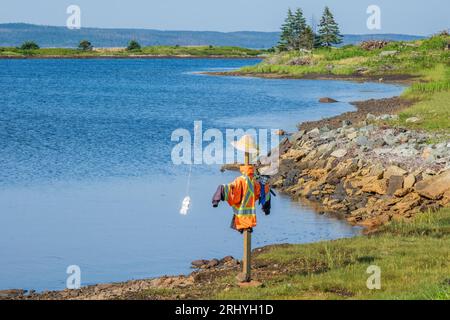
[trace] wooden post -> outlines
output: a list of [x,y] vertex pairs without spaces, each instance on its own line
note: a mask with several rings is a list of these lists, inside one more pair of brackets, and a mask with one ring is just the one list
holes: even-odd
[[250,282],[251,280],[251,232],[247,229],[245,230],[244,231],[244,246],[243,265],[243,269],[244,281],[242,282]]
[[245,165],[249,165],[250,161],[250,154],[249,152],[245,152],[244,159],[244,163]]
[[[243,231],[244,240],[244,244],[243,265],[243,275],[244,281],[242,282],[250,282],[251,280],[251,232],[247,229]],[[244,162],[245,165],[249,165],[250,161],[250,153],[245,151]]]

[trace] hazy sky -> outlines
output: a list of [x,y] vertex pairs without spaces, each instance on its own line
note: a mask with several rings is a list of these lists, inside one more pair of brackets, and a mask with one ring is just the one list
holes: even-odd
[[0,23],[13,22],[23,22],[50,25],[65,25],[67,17],[66,8],[72,4],[79,5],[82,12],[82,27],[135,28],[145,28],[169,30],[199,30],[232,31],[244,30],[255,31],[278,31],[288,8],[302,7],[309,21],[313,15],[318,20],[325,5],[330,6],[340,24],[343,33],[371,33],[366,26],[367,15],[366,8],[372,4],[380,6],[382,29],[375,33],[398,33],[427,35],[450,27],[450,1],[445,0],[287,0],[125,0],[1,0]]

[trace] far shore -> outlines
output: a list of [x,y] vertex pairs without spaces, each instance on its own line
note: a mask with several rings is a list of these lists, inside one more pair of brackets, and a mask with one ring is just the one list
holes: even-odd
[[89,49],[71,48],[43,48],[27,49],[12,47],[0,47],[0,59],[147,59],[170,58],[187,59],[185,58],[218,59],[224,58],[235,59],[249,59],[262,58],[265,50],[243,48],[239,47],[222,46],[146,46],[134,49],[120,48],[93,48]]
[[93,55],[92,56],[70,55],[47,55],[25,56],[0,56],[0,60],[27,60],[32,59],[36,60],[41,59],[87,59],[85,60],[94,59],[250,59],[248,60],[257,59],[262,59],[261,57],[245,56],[231,56],[209,55],[203,55],[199,56],[195,55],[128,55],[124,56],[112,55],[97,56]]

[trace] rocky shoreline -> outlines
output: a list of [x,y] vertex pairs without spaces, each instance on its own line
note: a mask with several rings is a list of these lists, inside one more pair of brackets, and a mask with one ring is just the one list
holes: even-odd
[[388,74],[380,76],[374,75],[369,75],[358,73],[349,75],[325,74],[307,74],[296,77],[288,74],[276,73],[257,73],[253,72],[231,71],[219,71],[215,72],[202,72],[207,75],[224,76],[247,77],[253,77],[271,79],[292,79],[315,80],[338,80],[342,81],[365,82],[380,82],[391,83],[406,84],[408,85],[416,81],[416,77],[411,75],[401,74]]
[[315,121],[304,122],[299,125],[299,130],[311,130],[318,127],[318,128],[326,126],[332,129],[335,129],[341,127],[343,121],[349,121],[352,123],[358,123],[365,120],[368,113],[377,116],[381,116],[387,114],[395,114],[413,105],[416,101],[411,99],[407,99],[399,97],[391,97],[393,98],[374,99],[352,102],[351,104],[355,106],[357,110],[356,111],[346,112],[337,116]]
[[[134,280],[123,282],[99,284],[87,286],[74,290],[45,291],[39,293],[32,290],[29,291],[21,289],[0,290],[0,300],[108,300],[161,299],[160,295],[150,293],[154,290],[177,289],[184,289],[188,288],[194,292],[196,287],[201,291],[203,286],[220,274],[221,276],[225,273],[238,272],[242,263],[231,256],[227,256],[221,259],[201,260],[196,260],[192,262],[192,268],[196,270],[189,275],[169,276],[164,276],[150,279]],[[195,296],[184,294],[177,294],[170,299],[190,299],[195,298]],[[264,249],[255,249],[260,252]]]
[[[364,120],[354,124],[349,120],[343,120],[340,126],[336,127],[336,118],[308,124],[285,140],[279,173],[271,179],[274,186],[297,200],[306,200],[320,212],[342,215],[351,223],[363,226],[372,230],[394,219],[407,219],[413,217],[416,213],[448,206],[450,202],[450,137],[446,134],[433,134],[392,127],[383,123],[397,120],[397,115],[384,114],[379,116],[367,113]],[[324,125],[310,129],[313,124]],[[410,119],[410,121],[419,121],[419,119]]]

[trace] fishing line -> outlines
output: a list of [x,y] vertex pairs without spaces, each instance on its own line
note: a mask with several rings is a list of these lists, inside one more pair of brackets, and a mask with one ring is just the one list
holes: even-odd
[[[191,159],[191,162],[189,166],[189,170],[186,188],[186,192],[185,193],[186,195],[182,202],[181,208],[180,210],[180,214],[185,215],[187,215],[190,205],[191,199],[189,195],[190,189],[191,177],[192,169],[192,165],[193,161]],[[197,131],[198,125],[197,123],[194,127],[194,133],[196,129]]]
[[186,195],[182,202],[182,205],[180,210],[180,214],[185,215],[187,215],[187,213],[189,209],[191,199],[189,195],[190,188],[190,184],[192,168],[192,161],[189,167],[189,170],[186,188],[186,192],[185,193]]

